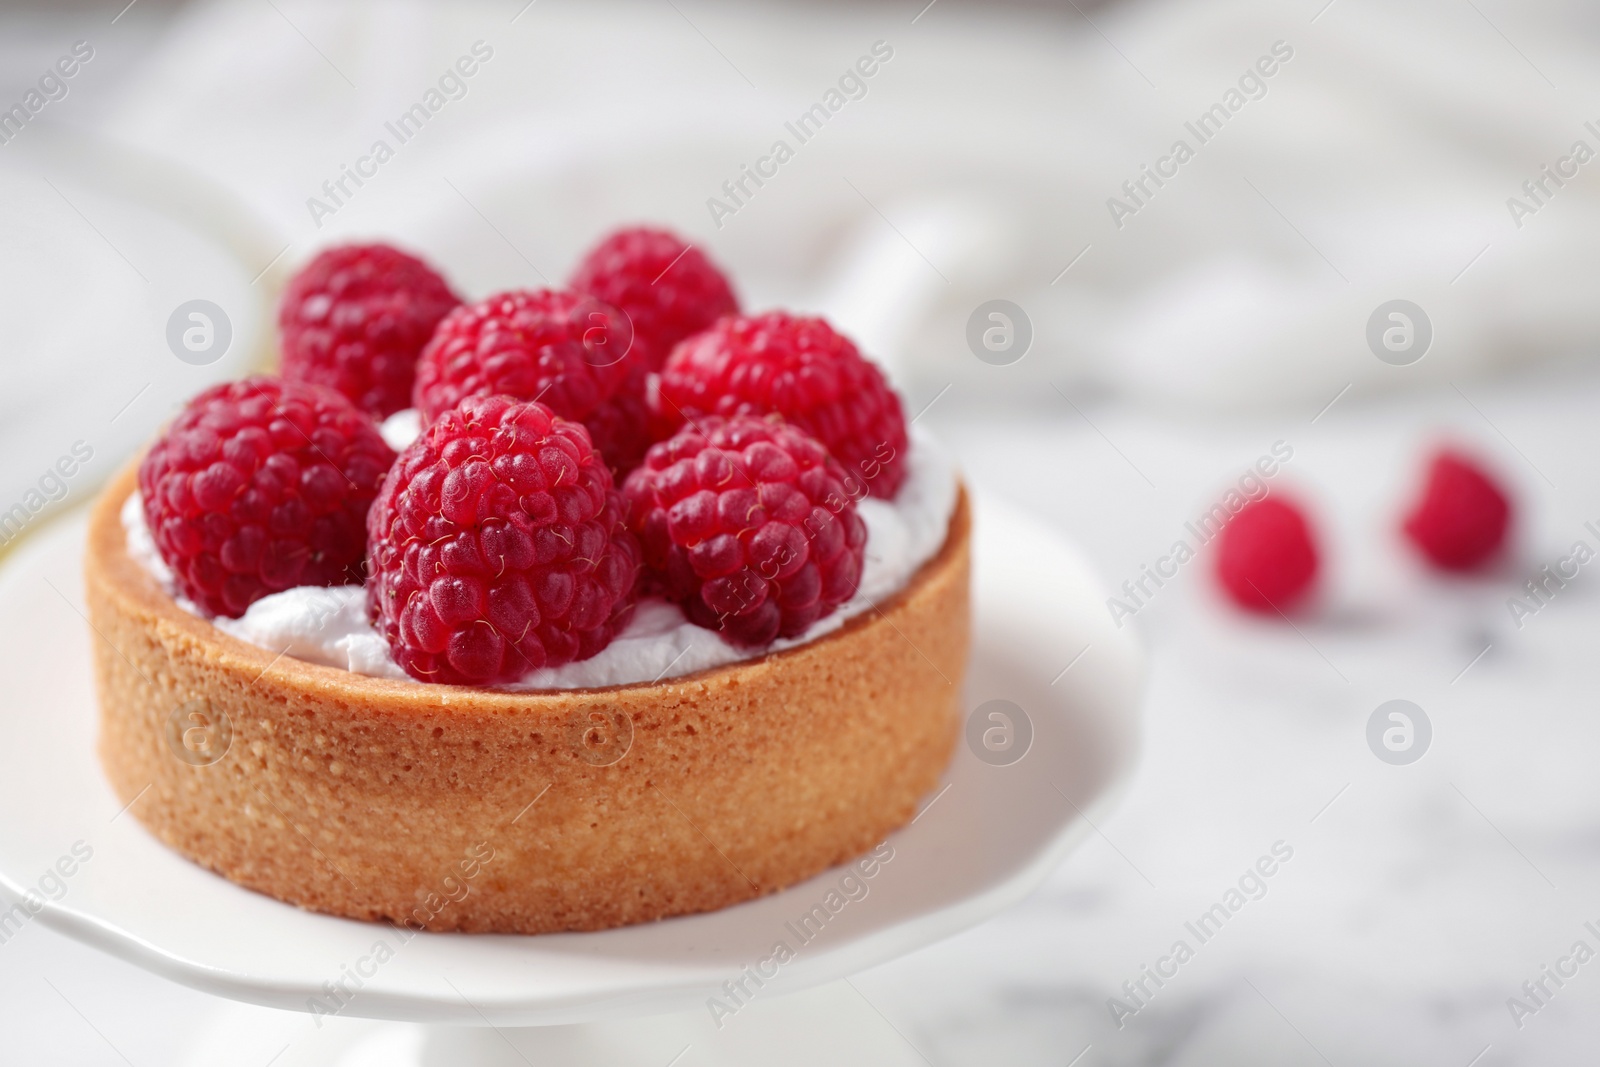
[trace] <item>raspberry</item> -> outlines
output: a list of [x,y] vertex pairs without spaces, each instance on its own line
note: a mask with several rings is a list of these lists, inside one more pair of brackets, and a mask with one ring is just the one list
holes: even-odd
[[630,355],[630,372],[614,395],[590,413],[583,421],[595,448],[599,450],[618,481],[639,464],[655,438],[652,433],[651,414],[647,398],[648,375],[642,362],[634,362]]
[[290,281],[278,310],[284,378],[334,387],[377,420],[409,406],[417,359],[441,318],[461,302],[437,273],[421,260],[384,244],[340,246],[321,252]]
[[138,481],[148,524],[162,557],[172,569],[178,591],[210,614],[236,618],[261,597],[296,586],[358,584],[363,580],[366,512],[395,457],[370,419],[340,394],[322,386],[261,376],[213,387],[192,399],[140,462]]
[[1492,559],[1503,547],[1510,523],[1511,507],[1506,495],[1482,467],[1460,452],[1445,447],[1432,457],[1422,494],[1403,524],[1404,533],[1432,564],[1444,570],[1461,571],[1473,570]]
[[779,420],[742,416],[699,420],[650,450],[643,464],[624,483],[631,525],[639,537],[647,567],[666,596],[680,604],[694,623],[719,632],[734,645],[762,646],[777,638],[797,636],[853,596],[862,574],[866,529],[846,488],[844,472],[815,438]]
[[878,369],[861,356],[854,344],[822,320],[773,311],[755,316],[726,318],[676,347],[660,372],[660,413],[673,426],[700,415],[777,414],[816,437],[854,479],[865,480],[871,495],[892,499],[904,479],[907,435],[901,403]]
[[507,291],[453,311],[442,320],[419,360],[413,396],[425,426],[468,396],[504,395],[522,401],[539,401],[563,418],[581,421],[614,393],[631,369],[627,358],[633,335],[626,316],[589,296],[555,290]]
[[1282,499],[1270,497],[1247,503],[1221,530],[1216,572],[1225,591],[1241,608],[1264,613],[1288,612],[1299,603],[1311,587],[1318,568],[1318,554],[1307,519],[1299,507]]
[[636,347],[649,370],[657,370],[677,342],[711,326],[720,316],[738,314],[738,301],[726,278],[702,252],[667,230],[644,227],[617,230],[594,247],[577,267],[568,285],[575,291],[588,294],[624,312],[632,321]]
[[372,573],[368,588],[368,613],[406,673],[422,681],[476,685],[513,681],[533,670],[588,658],[603,649],[631,617],[639,565],[639,547],[626,525],[623,499],[582,426],[559,417],[543,404],[495,396],[471,397],[438,418],[398,459],[368,517],[368,542]]

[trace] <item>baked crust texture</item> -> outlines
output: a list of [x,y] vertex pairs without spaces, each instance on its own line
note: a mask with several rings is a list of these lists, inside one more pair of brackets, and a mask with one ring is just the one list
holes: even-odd
[[531,933],[602,929],[723,907],[784,888],[865,852],[908,819],[942,774],[953,749],[969,641],[970,515],[963,491],[942,549],[897,597],[801,647],[655,684],[532,693],[418,684],[369,677],[280,656],[230,637],[181,609],[128,553],[119,511],[136,484],[131,466],[102,493],[90,520],[85,582],[101,711],[99,751],[119,800],[160,840],[189,859],[241,885],[310,910],[434,930]]

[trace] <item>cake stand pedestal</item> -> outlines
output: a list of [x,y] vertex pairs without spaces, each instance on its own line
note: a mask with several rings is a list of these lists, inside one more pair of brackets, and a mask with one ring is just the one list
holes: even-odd
[[963,733],[947,775],[913,821],[886,839],[891,857],[847,884],[841,867],[775,894],[720,911],[598,933],[537,936],[424,934],[308,913],[240,888],[188,862],[155,841],[107,788],[94,755],[96,708],[81,587],[82,513],[49,523],[0,562],[0,898],[25,922],[40,922],[167,978],[236,1001],[211,1031],[197,1034],[191,1064],[286,1067],[454,1067],[458,1065],[631,1063],[678,1067],[730,1064],[912,1064],[926,1060],[850,982],[847,977],[978,924],[1031,892],[1108,811],[1136,757],[1140,663],[1132,637],[1111,625],[1098,584],[1080,557],[1052,534],[999,502],[979,496],[975,503],[973,660],[962,702]]
[[653,1067],[871,1067],[926,1067],[926,1057],[847,982],[840,981],[797,993],[753,1001],[719,1029],[705,1010],[608,1022],[536,1027],[475,1027],[333,1018],[318,1028],[303,1016],[240,1005],[229,1006],[199,1035],[182,1067],[259,1067],[276,1053],[270,1067],[525,1067],[530,1064],[637,1064]]

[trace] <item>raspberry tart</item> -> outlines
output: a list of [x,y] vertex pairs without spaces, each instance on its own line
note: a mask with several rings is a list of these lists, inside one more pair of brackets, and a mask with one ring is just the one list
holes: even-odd
[[[818,319],[740,316],[730,287],[706,257],[663,230],[621,230],[574,271],[573,289],[507,293],[443,311],[412,363],[415,412],[301,373],[284,377],[256,377],[203,392],[103,494],[92,515],[85,571],[101,706],[101,762],[128,811],[174,850],[239,884],[311,910],[422,929],[517,933],[599,929],[723,907],[786,887],[863,853],[912,816],[951,756],[968,647],[969,513],[953,464],[928,436],[907,433],[898,396],[851,344]],[[589,424],[606,408],[634,454],[623,464]],[[693,408],[664,413],[658,381],[669,369]],[[327,320],[351,321],[333,285]],[[320,286],[295,280],[286,301]],[[395,350],[369,345],[374,363]]]

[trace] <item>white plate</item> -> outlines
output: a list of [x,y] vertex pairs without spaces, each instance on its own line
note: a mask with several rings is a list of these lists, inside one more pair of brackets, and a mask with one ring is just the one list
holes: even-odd
[[[437,934],[415,937],[380,967],[370,963],[377,941],[399,942],[387,927],[308,913],[231,884],[167,850],[123,812],[102,776],[94,753],[96,713],[89,665],[91,633],[83,617],[80,560],[85,524],[81,512],[41,530],[0,565],[0,891],[13,902],[32,888],[40,922],[168,978],[224,997],[300,1011],[330,983],[355,970],[372,971],[342,1014],[369,1018],[504,1025],[575,1023],[700,1007],[782,938],[798,951],[760,995],[799,990],[857,972],[979,923],[1032,891],[1108,807],[1136,757],[1140,659],[1130,634],[1112,628],[1098,584],[1081,558],[1047,531],[996,501],[979,497],[976,511],[975,651],[964,709],[1002,698],[1023,708],[1035,734],[1025,756],[1007,767],[986,764],[963,741],[941,787],[912,824],[889,837],[895,856],[814,940],[801,946],[786,926],[820,903],[840,875],[830,872],[770,897],[707,914],[597,933],[526,936]],[[46,875],[75,845],[94,854],[68,877]]]

